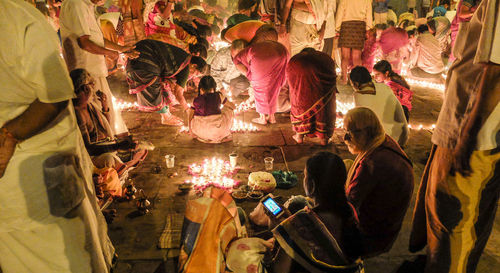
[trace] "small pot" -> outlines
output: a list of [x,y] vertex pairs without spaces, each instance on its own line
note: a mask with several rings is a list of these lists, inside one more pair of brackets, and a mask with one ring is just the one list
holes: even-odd
[[179,185],[178,184],[178,188],[181,192],[186,193],[190,191],[193,187],[194,186],[190,183],[183,183]]
[[235,190],[237,191],[233,191],[231,195],[232,195],[233,199],[238,202],[242,202],[243,201],[247,198],[248,194],[247,192],[239,190]]
[[264,195],[264,193],[262,191],[258,190],[252,190],[254,191],[249,191],[247,195],[248,197],[249,198],[253,200],[260,200]]

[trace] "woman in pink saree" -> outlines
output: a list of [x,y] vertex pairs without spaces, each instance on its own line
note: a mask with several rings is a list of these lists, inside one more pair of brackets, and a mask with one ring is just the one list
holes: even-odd
[[275,36],[273,40],[260,40],[255,42],[243,49],[245,42],[238,40],[233,42],[232,51],[233,61],[238,69],[246,74],[246,76],[249,80],[254,91],[256,110],[259,113],[260,117],[252,120],[252,122],[260,124],[275,123],[276,121],[274,114],[277,110],[279,93],[285,82],[285,71],[289,55],[287,49],[281,44],[277,42],[277,33],[273,28],[275,35],[269,36]]

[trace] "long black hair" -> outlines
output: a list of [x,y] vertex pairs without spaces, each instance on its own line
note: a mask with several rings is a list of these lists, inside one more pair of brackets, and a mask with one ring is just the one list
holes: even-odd
[[352,210],[345,195],[345,185],[347,177],[346,169],[343,160],[338,155],[328,152],[319,152],[308,159],[306,163],[306,168],[308,180],[307,184],[314,182],[314,189],[311,194],[318,203],[333,209],[340,215],[345,218],[348,218],[352,216]]
[[201,93],[200,90],[202,89],[207,91],[212,90],[214,90],[215,91],[217,87],[217,84],[215,80],[212,76],[206,75],[208,76],[203,76],[200,80],[199,84],[198,85],[198,95],[199,97]]
[[393,81],[408,89],[410,89],[410,87],[403,77],[398,74],[392,70],[392,66],[389,62],[385,60],[381,60],[374,65],[373,69],[379,72],[384,74],[388,73],[388,75],[392,81]]

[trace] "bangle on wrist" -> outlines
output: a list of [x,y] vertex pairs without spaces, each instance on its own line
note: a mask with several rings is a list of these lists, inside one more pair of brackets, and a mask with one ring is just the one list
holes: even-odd
[[16,144],[17,143],[21,141],[12,134],[12,133],[7,130],[7,128],[3,127],[0,129],[1,131],[1,133],[14,140],[15,140]]

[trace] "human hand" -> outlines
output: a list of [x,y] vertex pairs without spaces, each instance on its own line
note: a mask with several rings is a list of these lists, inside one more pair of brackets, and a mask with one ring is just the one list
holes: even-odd
[[134,59],[138,57],[139,57],[140,54],[141,53],[135,50],[135,45],[133,46],[121,46],[118,51],[123,54],[128,58],[130,59]]
[[109,57],[114,60],[117,60],[119,57],[119,53],[116,51],[110,50],[109,49],[105,55]]
[[107,95],[102,92],[101,90],[97,90],[96,93],[97,96],[99,101],[100,101],[102,105],[107,105],[107,101],[108,101]]
[[8,135],[3,131],[1,131],[0,134],[0,178],[2,178],[4,174],[8,164],[13,155],[17,143],[16,139]]
[[125,56],[126,57],[129,59],[135,59],[139,57],[140,56],[140,52],[137,51],[133,49],[131,49],[131,50],[123,52],[122,52]]

